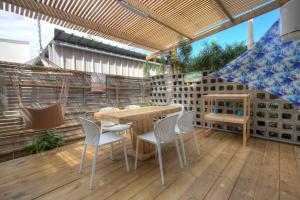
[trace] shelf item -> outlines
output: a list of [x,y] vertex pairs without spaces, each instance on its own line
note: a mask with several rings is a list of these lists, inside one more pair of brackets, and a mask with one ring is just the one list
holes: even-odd
[[[205,128],[206,121],[213,122],[221,122],[230,123],[241,124],[243,127],[243,145],[245,146],[250,135],[250,95],[248,94],[210,94],[206,95],[202,95],[202,127]],[[215,113],[215,109],[217,109],[212,105],[217,105],[216,101],[218,101],[219,100],[239,100],[243,102],[243,111],[240,111],[240,115],[231,114]],[[206,100],[208,103],[208,113],[206,113],[205,104]],[[207,131],[212,130],[212,123],[210,123],[210,129]],[[215,104],[212,103],[215,102]]]

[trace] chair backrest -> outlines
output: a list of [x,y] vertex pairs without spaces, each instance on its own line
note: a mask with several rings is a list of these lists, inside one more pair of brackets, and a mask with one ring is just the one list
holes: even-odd
[[[120,110],[118,109],[120,108],[112,107],[106,107],[99,109],[99,112],[112,112]],[[110,121],[102,120],[101,121],[101,126],[106,127],[104,126],[110,127],[108,126],[112,126],[115,124]]]
[[181,111],[173,113],[167,114],[167,116],[180,115],[182,115],[184,111],[184,105],[182,104],[178,104],[172,103],[168,105],[172,106],[176,106],[181,107]]
[[84,134],[86,135],[85,142],[86,144],[93,145],[97,145],[99,141],[101,133],[99,126],[98,126],[93,122],[82,117],[79,117],[80,122],[82,126]]
[[154,131],[156,138],[160,143],[169,143],[174,142],[176,138],[175,127],[177,122],[178,116],[179,115],[173,115],[160,120],[155,124]]
[[137,105],[128,105],[124,108],[127,109],[137,109],[142,107],[138,105]]
[[188,111],[190,112],[183,113],[179,118],[177,124],[180,131],[184,133],[189,132],[194,130],[194,112],[192,111]]

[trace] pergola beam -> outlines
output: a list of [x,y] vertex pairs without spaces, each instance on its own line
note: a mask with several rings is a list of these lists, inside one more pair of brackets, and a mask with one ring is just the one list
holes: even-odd
[[[234,19],[234,22],[229,21],[217,27],[211,29],[192,38],[194,39],[190,40],[187,40],[188,44],[199,40],[209,36],[227,29],[233,26],[244,22],[261,15],[272,10],[276,9],[280,7],[284,4],[290,0],[277,0],[275,1],[270,3],[266,5],[252,11],[246,14],[241,16]],[[154,53],[147,56],[146,59],[149,60],[156,57],[165,52],[167,52],[171,50],[175,47],[179,47],[178,46],[177,42],[176,44],[162,51],[159,51]]]
[[[58,24],[62,22],[67,22],[76,26],[94,31],[100,34],[103,33],[110,36],[124,40],[129,42],[133,42],[139,45],[147,47],[153,49],[163,50],[163,47],[156,43],[154,43],[134,37],[134,36],[123,32],[119,32],[104,25],[100,23],[96,23],[91,21],[66,12],[47,5],[34,0],[0,0],[0,3],[5,2],[7,6],[9,4],[34,12],[42,14],[42,15],[50,17],[50,22],[57,22]],[[6,6],[5,10],[8,10],[10,7]]]
[[122,2],[122,1],[124,2],[130,6],[146,14],[149,19],[154,21],[159,24],[165,27],[190,40],[192,40],[192,37],[190,36],[182,30],[178,30],[178,28],[176,28],[165,18],[161,16],[160,16],[149,9],[141,3],[138,1],[122,0],[118,0],[116,1]]
[[223,3],[219,0],[215,0],[215,1],[224,13],[230,20],[232,22],[234,22],[234,20],[230,13]]

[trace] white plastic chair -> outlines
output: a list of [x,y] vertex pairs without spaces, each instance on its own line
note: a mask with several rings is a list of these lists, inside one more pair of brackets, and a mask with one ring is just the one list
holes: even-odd
[[[125,131],[131,128],[132,124],[131,123],[123,124],[116,124],[110,121],[105,120],[101,120],[101,128],[105,131],[120,132]],[[100,109],[99,112],[110,112],[119,111],[119,109],[114,107],[105,107]]]
[[193,138],[196,149],[198,154],[200,154],[200,149],[197,138],[194,126],[194,112],[192,111],[184,113],[178,118],[178,120],[177,124],[175,128],[176,133],[180,136],[182,152],[183,152],[183,157],[185,165],[187,165],[186,152],[185,153],[184,140],[184,135],[189,134],[189,133],[193,134]]
[[142,107],[138,105],[137,105],[128,105],[124,108],[127,109],[137,109]]
[[175,143],[176,148],[181,169],[182,168],[183,168],[182,160],[179,148],[178,142],[176,138],[175,127],[177,121],[178,115],[174,115],[174,116],[167,117],[159,121],[155,124],[154,131],[143,134],[137,136],[136,148],[135,163],[135,170],[137,167],[138,151],[139,145],[139,141],[141,140],[154,144],[156,147],[156,153],[158,153],[159,163],[160,168],[161,180],[162,184],[164,184],[164,178],[163,167],[161,151],[161,146],[162,144]]
[[171,106],[176,106],[181,107],[181,111],[173,113],[167,114],[167,116],[178,115],[180,116],[180,114],[181,116],[184,111],[184,105],[182,104],[178,104],[172,103],[168,105]]
[[[132,123],[122,124],[116,124],[110,121],[105,120],[101,120],[101,127],[102,131],[106,131],[117,132],[119,134],[124,131],[126,134],[127,130],[131,130],[132,126]],[[111,107],[104,107],[99,110],[99,112],[110,112],[119,111],[119,108]],[[111,158],[113,161],[113,144],[111,144]]]
[[83,167],[85,156],[87,145],[91,145],[94,146],[95,150],[94,151],[94,155],[92,167],[92,171],[90,181],[90,189],[94,188],[93,187],[94,177],[96,167],[96,163],[97,155],[98,151],[102,146],[115,143],[118,142],[122,142],[125,160],[126,168],[127,171],[129,171],[129,168],[127,156],[127,152],[125,144],[125,139],[124,137],[119,135],[112,132],[110,132],[103,134],[102,133],[101,129],[93,122],[84,118],[80,117],[79,117],[83,130],[86,136],[85,138],[83,150],[82,154],[82,158],[80,164],[79,172],[81,173]]

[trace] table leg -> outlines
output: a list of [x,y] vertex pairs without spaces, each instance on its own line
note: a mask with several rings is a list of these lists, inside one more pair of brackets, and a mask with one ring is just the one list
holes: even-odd
[[[132,149],[131,147],[128,151],[128,155],[133,156],[135,156],[135,151],[137,136],[140,134],[142,134],[153,130],[154,125],[153,118],[151,117],[146,117],[139,120],[134,121],[132,127],[132,138],[131,136],[132,142]],[[155,147],[154,145],[147,142],[141,141],[140,140],[139,146],[139,150],[138,159],[142,161],[150,158],[155,155]]]
[[243,146],[246,146],[247,142],[247,123],[244,123],[243,126]]
[[247,141],[250,136],[250,120],[249,118],[247,125]]

